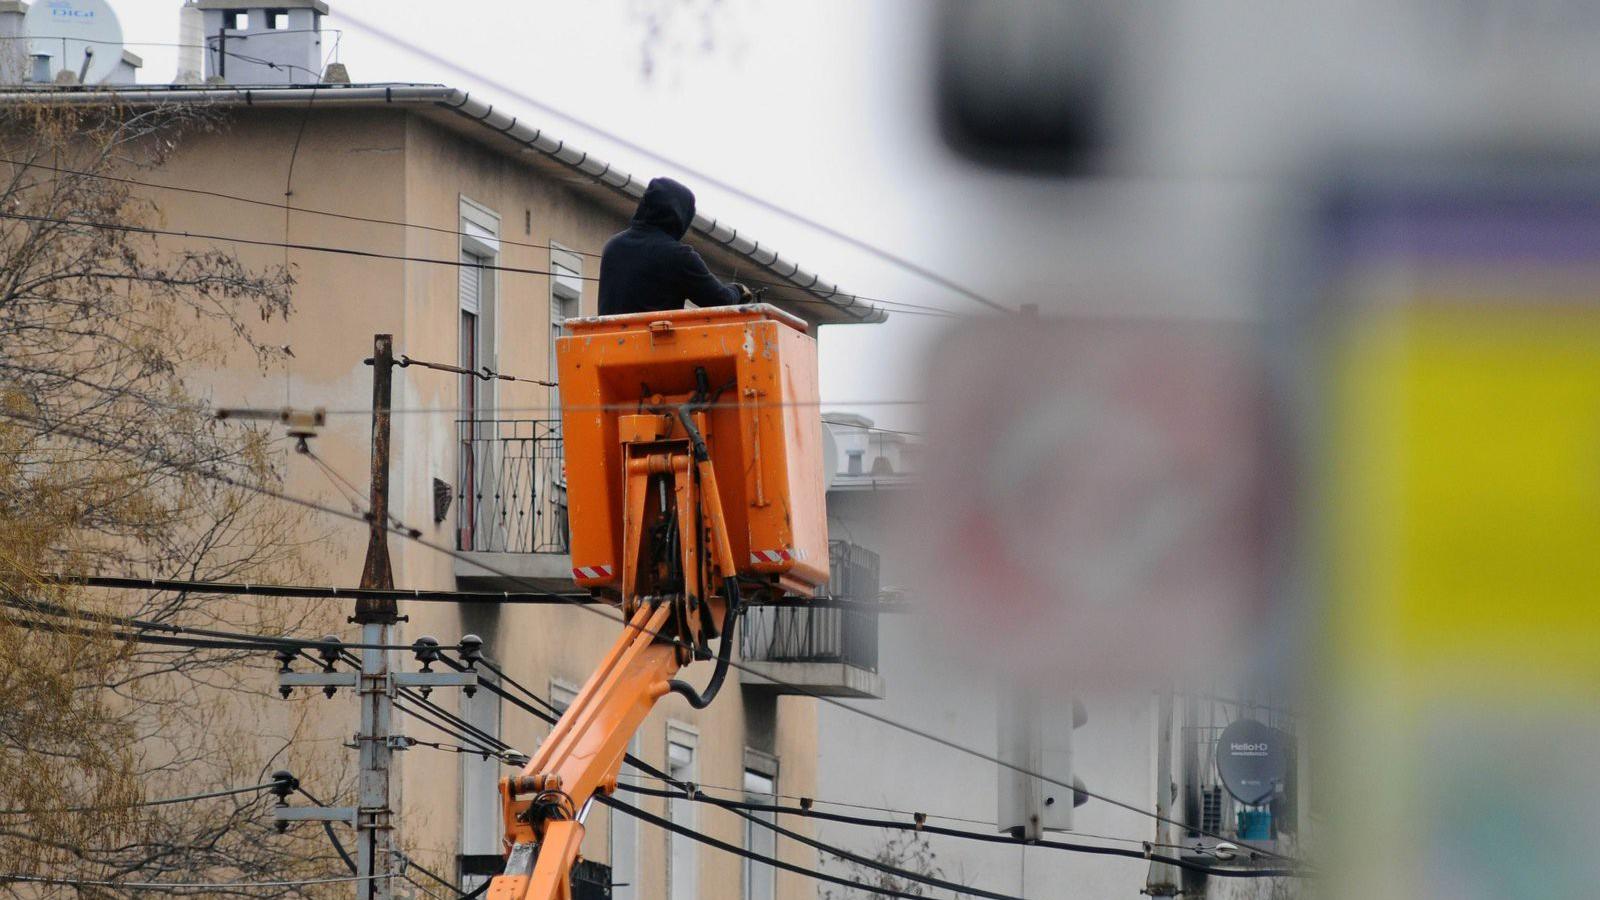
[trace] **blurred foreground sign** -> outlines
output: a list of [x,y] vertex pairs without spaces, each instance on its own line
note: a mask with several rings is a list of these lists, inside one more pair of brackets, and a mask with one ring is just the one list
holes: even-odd
[[1215,657],[1250,627],[1261,607],[1263,403],[1252,332],[1242,327],[1198,322],[1058,319],[1024,315],[964,322],[935,349],[928,386],[927,465],[915,519],[903,529],[914,542],[922,595],[950,616],[963,641],[979,658],[999,661],[1019,675],[1101,677],[1111,683],[1143,682]]
[[1600,278],[1600,192],[1539,166],[1451,180],[1441,165],[1412,182],[1353,188],[1329,208],[1322,258],[1331,263],[1319,297],[1321,434],[1315,465],[1323,480],[1316,533],[1326,538],[1319,550],[1323,667],[1313,671],[1328,737],[1315,753],[1326,765],[1321,810],[1330,813],[1325,869],[1342,873],[1332,896],[1356,898],[1535,898],[1592,896],[1600,879],[1600,826],[1593,814],[1600,792],[1593,751],[1600,743]]

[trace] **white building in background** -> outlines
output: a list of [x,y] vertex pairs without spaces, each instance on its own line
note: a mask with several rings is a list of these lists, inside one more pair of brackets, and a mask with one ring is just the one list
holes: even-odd
[[[823,417],[839,452],[828,495],[830,538],[869,563],[874,571],[856,578],[872,589],[869,596],[852,585],[835,586],[834,595],[853,600],[905,601],[912,611],[843,615],[841,647],[862,646],[873,651],[847,663],[873,672],[881,700],[839,693],[837,702],[858,705],[876,714],[989,754],[1000,754],[998,685],[952,652],[956,636],[899,588],[913,581],[892,550],[897,505],[909,498],[922,448],[918,436],[878,428],[864,416],[829,411]],[[829,702],[818,709],[818,809],[910,821],[909,813],[926,813],[931,824],[996,835],[1002,777],[998,766],[851,712]],[[1149,863],[1136,859],[928,835],[923,855],[906,841],[912,834],[817,820],[818,840],[968,886],[1023,897],[1138,898],[1147,885]],[[1147,692],[1076,691],[1066,685],[1039,700],[1043,716],[1070,724],[1075,699],[1081,703],[1082,727],[1045,729],[1071,735],[1071,772],[1046,771],[1063,782],[1080,779],[1087,790],[1153,811],[1156,805],[1159,697]],[[1177,698],[1172,725],[1172,818],[1188,822],[1189,794],[1211,828],[1230,835],[1234,810],[1216,776],[1213,748],[1219,728],[1241,712],[1209,693]],[[1071,832],[1048,832],[1046,839],[1138,850],[1157,837],[1153,818],[1091,798],[1071,812]],[[1184,896],[1251,897],[1261,880],[1212,878],[1203,886],[1192,878]],[[823,854],[824,869],[848,876],[876,874]],[[854,898],[843,889],[819,884],[818,897]],[[882,808],[876,812],[825,805],[829,799]],[[1180,844],[1196,839],[1180,828],[1171,837]],[[1283,727],[1283,714],[1254,716]],[[947,891],[927,889],[927,896],[947,897]],[[972,603],[992,603],[994,598],[974,597]],[[852,639],[851,628],[871,634]]]

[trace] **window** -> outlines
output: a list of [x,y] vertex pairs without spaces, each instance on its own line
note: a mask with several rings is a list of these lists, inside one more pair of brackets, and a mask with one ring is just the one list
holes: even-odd
[[578,690],[569,683],[558,679],[551,679],[549,687],[549,697],[551,705],[555,707],[558,713],[564,713],[576,698]]
[[287,30],[289,26],[289,14],[286,9],[276,8],[264,10],[264,28],[271,30]]
[[[776,803],[777,758],[748,748],[745,753],[745,767],[743,784],[745,802],[770,805]],[[746,858],[743,867],[743,897],[747,900],[773,900],[775,893],[775,870],[770,864]],[[756,822],[747,820],[745,824],[745,847],[751,852],[769,857],[776,857],[776,832]],[[775,822],[775,815],[770,812],[752,812],[753,816],[763,822]]]
[[248,13],[241,11],[232,11],[224,14],[224,27],[229,30],[242,31],[247,31],[250,25]]
[[[673,832],[668,837],[667,870],[668,900],[698,900],[698,873],[697,842],[691,837]],[[697,782],[696,765],[696,735],[684,726],[668,723],[667,768],[669,777],[678,781]],[[696,827],[696,803],[682,798],[673,798],[668,800],[668,820],[692,832]]]
[[[637,819],[612,808],[609,812],[612,883],[611,900],[636,900],[640,895],[638,884],[639,878],[637,869],[639,824]],[[639,741],[636,734],[629,745],[628,752],[637,756],[639,751]],[[626,769],[621,777],[626,777],[631,773]]]
[[[550,268],[551,299],[549,357],[548,368],[549,380],[557,380],[556,342],[562,333],[562,328],[566,320],[581,315],[582,281],[582,257],[552,244]],[[557,389],[551,389],[551,407],[559,407],[559,397]]]
[[[462,753],[461,758],[461,841],[460,882],[462,891],[471,892],[490,878],[485,872],[497,872],[502,861],[502,818],[499,804],[498,785],[502,764],[498,757]],[[459,691],[462,719],[475,728],[498,738],[502,727],[501,697],[497,694],[481,687],[470,697]],[[492,683],[493,674],[486,669],[479,668],[479,680]]]
[[847,453],[847,474],[852,475],[860,475],[864,473],[864,451],[860,450],[849,450]]

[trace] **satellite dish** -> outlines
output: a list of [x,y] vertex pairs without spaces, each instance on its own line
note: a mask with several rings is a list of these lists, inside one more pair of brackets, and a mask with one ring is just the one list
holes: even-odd
[[82,84],[98,84],[107,79],[121,61],[123,49],[123,33],[115,14],[106,0],[41,0],[30,7],[24,19],[23,29],[27,37],[30,55],[49,57],[49,73],[53,79],[61,71],[71,71]]
[[1289,736],[1256,720],[1240,718],[1228,725],[1219,736],[1216,754],[1218,771],[1224,786],[1235,799],[1246,805],[1257,805],[1269,799],[1286,778],[1288,765]]
[[838,470],[839,451],[837,442],[830,428],[825,422],[822,427],[822,458],[823,474],[825,491],[832,489],[837,478]]

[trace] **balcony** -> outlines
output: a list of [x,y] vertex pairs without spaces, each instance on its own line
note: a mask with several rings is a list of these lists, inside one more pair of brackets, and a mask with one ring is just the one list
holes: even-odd
[[[565,474],[559,422],[554,420],[458,420],[458,468],[456,484],[456,548],[468,557],[456,560],[455,575],[462,588],[497,590],[572,590]],[[478,561],[512,577],[483,568]]]
[[[751,607],[741,621],[740,648],[747,674],[745,689],[769,691],[780,694],[806,694],[841,697],[880,698],[884,695],[883,679],[878,674],[878,613],[832,607],[785,606],[777,607]],[[830,593],[836,599],[870,602],[878,600],[878,554],[844,541],[830,542]]]

